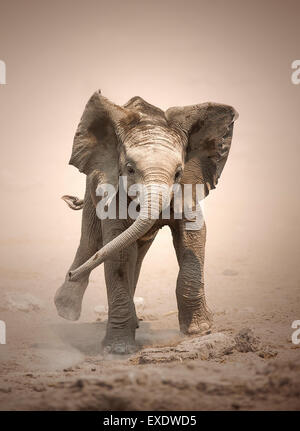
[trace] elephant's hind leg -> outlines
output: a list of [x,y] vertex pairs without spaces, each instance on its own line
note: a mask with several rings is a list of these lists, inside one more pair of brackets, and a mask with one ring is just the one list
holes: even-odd
[[[145,238],[141,238],[141,239],[137,241],[138,250],[138,254],[136,264],[134,278],[134,295],[137,285],[143,260],[147,253],[156,236],[158,231],[156,231],[150,236]],[[139,326],[139,320],[137,316],[136,315],[137,325],[137,329]]]
[[82,218],[82,226],[80,243],[74,260],[70,268],[67,273],[65,280],[61,287],[57,291],[54,300],[58,313],[62,317],[69,320],[78,320],[81,313],[82,301],[84,293],[88,285],[89,277],[89,273],[82,276],[81,280],[75,281],[69,281],[68,276],[69,271],[78,267],[91,257],[102,245],[101,226],[101,222],[97,217],[96,212],[91,200],[89,192],[87,192],[84,203]]

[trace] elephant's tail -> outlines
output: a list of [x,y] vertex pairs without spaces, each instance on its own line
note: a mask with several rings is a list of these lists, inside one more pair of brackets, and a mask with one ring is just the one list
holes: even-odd
[[80,210],[82,209],[84,204],[84,200],[77,197],[72,196],[68,195],[64,195],[61,199],[63,199],[71,209],[76,210]]

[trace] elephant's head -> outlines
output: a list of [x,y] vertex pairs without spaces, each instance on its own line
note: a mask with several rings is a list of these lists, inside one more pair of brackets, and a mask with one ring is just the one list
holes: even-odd
[[[208,195],[210,189],[215,188],[227,158],[231,143],[234,120],[237,118],[237,112],[230,106],[213,103],[206,103],[184,107],[172,107],[165,112],[138,97],[134,97],[122,107],[114,104],[102,96],[100,91],[93,94],[87,104],[76,133],[70,163],[86,174],[90,179],[95,191],[99,183],[112,184],[117,191],[120,175],[127,176],[128,184],[142,184],[149,192],[146,199],[141,203],[140,215],[128,229],[100,250],[97,254],[81,267],[70,273],[70,278],[74,279],[82,272],[96,266],[117,251],[129,245],[145,234],[153,225],[155,220],[148,213],[150,203],[152,214],[160,212],[163,204],[162,199],[155,196],[155,185],[170,186],[177,182],[194,184],[199,183],[204,184],[205,194]],[[93,193],[94,204],[98,201],[96,195]]]

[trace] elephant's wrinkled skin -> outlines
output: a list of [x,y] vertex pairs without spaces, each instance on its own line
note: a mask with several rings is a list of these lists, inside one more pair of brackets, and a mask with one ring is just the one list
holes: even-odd
[[[186,335],[206,332],[211,324],[211,314],[207,308],[204,291],[203,271],[206,229],[204,223],[200,230],[186,230],[186,219],[174,219],[171,202],[171,218],[167,220],[139,216],[136,220],[120,218],[101,220],[97,217],[95,209],[100,198],[95,194],[98,184],[112,184],[118,190],[119,175],[127,176],[129,185],[139,183],[148,187],[150,183],[170,186],[174,183],[187,184],[203,184],[205,196],[215,187],[227,159],[232,137],[233,123],[237,116],[236,111],[230,106],[212,103],[170,108],[165,112],[138,97],[134,97],[122,107],[115,105],[102,96],[100,92],[95,92],[87,104],[76,133],[70,163],[87,175],[84,201],[68,196],[63,197],[72,209],[79,209],[83,207],[81,239],[75,258],[63,284],[56,293],[55,302],[59,315],[69,320],[77,320],[80,315],[83,295],[87,286],[91,269],[104,260],[104,266],[109,308],[107,330],[104,345],[107,351],[118,353],[127,353],[135,350],[135,332],[138,325],[133,299],[143,259],[160,228],[164,225],[170,225],[179,266],[179,272],[176,289],[180,328]],[[91,261],[98,260],[94,266],[86,266],[85,262],[92,257]],[[154,210],[159,214],[162,208],[161,200]],[[145,207],[141,202],[140,215]],[[114,198],[119,200],[119,191]]]

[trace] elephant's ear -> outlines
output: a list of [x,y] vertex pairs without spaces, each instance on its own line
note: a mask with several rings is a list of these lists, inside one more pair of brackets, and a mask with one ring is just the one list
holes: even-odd
[[119,169],[118,165],[119,153],[118,149],[119,141],[119,136],[132,122],[132,117],[133,113],[121,107],[114,104],[101,95],[100,91],[94,93],[87,103],[74,138],[72,154],[69,163],[79,169],[79,171],[89,175],[94,171],[98,172],[104,183],[108,183],[117,186],[118,182]]
[[215,188],[217,184],[227,159],[231,145],[234,121],[238,118],[238,114],[233,107],[226,105],[211,103],[205,103],[197,105],[171,108],[166,111],[166,117],[171,126],[174,126],[184,131],[187,136],[186,158],[183,178],[183,182],[198,183],[203,183],[206,197],[210,190]]

